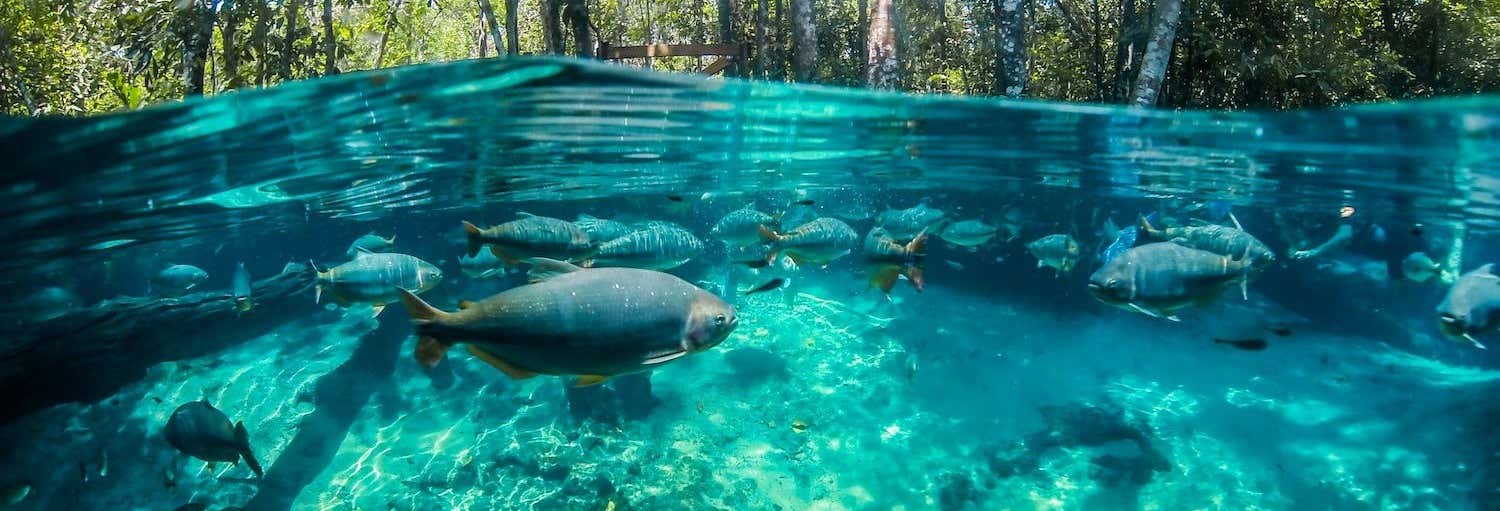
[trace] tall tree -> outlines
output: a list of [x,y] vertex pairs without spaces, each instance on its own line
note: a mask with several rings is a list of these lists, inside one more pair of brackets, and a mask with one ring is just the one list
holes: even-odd
[[595,46],[591,30],[591,24],[586,3],[582,0],[567,0],[563,8],[563,17],[568,20],[574,43],[574,52],[577,57],[595,58]]
[[564,37],[561,25],[560,0],[540,0],[540,12],[542,33],[545,53],[552,54],[564,54]]
[[896,29],[894,23],[894,0],[875,0],[869,22],[867,75],[866,80],[869,87],[884,90],[894,90],[899,87],[900,77],[900,67],[896,44]]
[[[21,73],[11,49],[5,25],[0,25],[0,51],[5,59],[5,68],[12,77],[21,95],[28,114],[33,116],[38,113],[30,92]],[[0,113],[5,112],[1,108]]]
[[1181,0],[1156,0],[1156,16],[1131,98],[1131,103],[1140,106],[1153,106],[1157,99],[1172,51],[1174,39],[1180,22]]
[[336,59],[337,41],[333,24],[333,7],[332,0],[323,0],[322,5],[323,41],[325,57],[324,68],[324,75],[333,75],[338,73],[336,66]]
[[[854,30],[855,40],[854,49],[858,52],[856,65],[863,66],[867,66],[869,61],[868,32],[870,24],[869,17],[869,0],[857,0],[856,4],[857,14],[857,25]],[[866,74],[867,70],[860,70],[861,77]]]
[[755,76],[761,79],[768,79],[767,59],[770,57],[767,37],[768,11],[768,0],[756,0],[756,9],[754,33],[755,43]]
[[790,0],[790,14],[792,30],[793,61],[794,77],[798,82],[811,82],[817,79],[817,55],[818,49],[813,0]]
[[493,45],[496,50],[497,55],[500,54],[501,43],[500,38],[501,33],[490,0],[478,0],[478,4],[482,20],[489,33],[490,40],[493,41]]
[[1027,85],[1028,71],[1028,62],[1025,38],[1025,19],[1022,0],[994,0],[997,34],[995,73],[995,93],[1009,97],[1021,97]]
[[224,63],[224,72],[227,76],[226,89],[239,89],[241,83],[240,75],[238,70],[239,56],[240,49],[237,45],[236,37],[240,11],[236,7],[234,0],[224,0],[221,6],[221,19],[222,23],[220,28],[222,44],[222,52]]
[[285,36],[283,40],[284,47],[282,56],[281,77],[283,81],[289,81],[293,79],[293,64],[295,57],[295,43],[298,37],[298,22],[300,18],[299,7],[302,0],[286,0],[284,4],[285,8]]
[[271,59],[268,41],[268,35],[272,13],[268,0],[252,0],[255,6],[255,23],[252,30],[251,37],[255,52],[256,84],[259,88],[267,85],[267,81]]
[[183,68],[183,78],[185,85],[185,96],[201,95],[205,93],[205,72],[213,27],[213,19],[211,7],[206,0],[194,0],[179,10],[175,19],[177,35],[181,41],[181,49]]
[[506,0],[506,29],[507,45],[506,50],[509,55],[519,55],[519,35],[518,20],[519,0]]
[[384,58],[386,54],[387,45],[389,40],[390,34],[396,28],[397,16],[400,12],[403,0],[395,0],[393,4],[390,6],[391,10],[386,21],[378,46],[374,68],[378,69],[383,67]]

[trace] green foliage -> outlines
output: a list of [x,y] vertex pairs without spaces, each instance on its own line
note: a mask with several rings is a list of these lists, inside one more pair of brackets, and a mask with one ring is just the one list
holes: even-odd
[[[1500,0],[1186,0],[1159,104],[1193,108],[1276,109],[1452,94],[1495,92],[1500,84]],[[0,110],[6,114],[82,115],[175,100],[188,91],[195,27],[212,26],[207,61],[202,71],[208,94],[318,76],[325,72],[321,0],[0,0]],[[1152,0],[1025,0],[1029,97],[1074,101],[1121,101],[1117,83],[1128,89],[1151,19]],[[479,57],[486,30],[474,0],[335,0],[332,14],[337,71]],[[920,93],[987,94],[994,84],[996,55],[995,0],[896,0],[897,45],[904,88]],[[599,41],[612,45],[718,42],[717,0],[522,0],[519,4],[520,52],[542,53],[541,2],[584,2]],[[815,0],[819,83],[859,87],[865,81],[864,32],[857,0]],[[762,59],[768,80],[786,80],[793,52],[787,0],[735,0],[735,41],[753,44],[759,1],[766,1],[768,45]],[[651,60],[653,69],[684,72],[700,70],[711,58],[670,57]],[[506,1],[491,1],[502,28]],[[486,56],[504,55],[504,48],[486,47]],[[227,68],[230,54],[237,63],[233,77]],[[1137,6],[1132,17],[1123,12],[1125,5]]]

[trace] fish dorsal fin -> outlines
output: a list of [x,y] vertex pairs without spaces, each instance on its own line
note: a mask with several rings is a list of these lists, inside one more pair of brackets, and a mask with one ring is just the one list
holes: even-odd
[[533,266],[528,273],[528,282],[533,283],[544,281],[565,274],[584,270],[583,268],[564,261],[545,258],[532,258],[525,260]]
[[516,211],[516,217],[524,219],[525,218],[530,218],[538,216],[528,212],[520,211]]
[[356,252],[355,256],[357,260],[357,258],[366,257],[374,254],[374,252],[366,248],[362,247],[356,247]]
[[580,213],[577,217],[577,221],[593,221],[598,219],[591,215],[584,213]]

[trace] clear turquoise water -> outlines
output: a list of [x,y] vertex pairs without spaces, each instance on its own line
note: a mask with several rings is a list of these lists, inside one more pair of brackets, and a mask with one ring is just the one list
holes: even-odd
[[[144,324],[135,339],[47,363],[142,364],[143,372],[87,397],[9,417],[2,434],[0,485],[30,487],[17,509],[170,509],[188,502],[260,509],[1497,509],[1500,371],[1494,354],[1439,337],[1432,312],[1447,283],[1403,280],[1398,262],[1415,250],[1462,271],[1494,259],[1500,167],[1500,99],[1479,97],[1289,113],[1159,112],[1086,105],[913,96],[660,75],[563,59],[458,62],[348,75],[89,119],[0,119],[0,239],[10,251],[0,266],[11,300],[4,366],[9,386],[40,373],[35,357],[96,328]],[[742,321],[725,344],[651,372],[650,397],[616,383],[583,395],[552,376],[515,382],[457,349],[441,375],[416,366],[404,313],[316,306],[309,291],[249,315],[222,314],[178,333],[158,308],[187,301],[145,299],[125,312],[80,317],[78,310],[123,311],[121,296],[145,296],[147,279],[168,264],[195,264],[209,272],[203,293],[225,294],[237,261],[261,279],[294,262],[338,263],[352,239],[370,231],[398,236],[394,250],[439,264],[447,278],[425,297],[443,309],[520,284],[520,276],[478,280],[459,271],[463,220],[497,224],[522,211],[568,219],[580,214],[679,223],[710,243],[709,251],[672,272],[707,289],[749,288],[769,276],[731,267],[708,230],[721,216],[750,202],[789,219],[807,209],[844,219],[864,236],[879,211],[925,202],[958,220],[978,218],[1019,230],[971,250],[934,240],[921,293],[902,281],[889,298],[869,287],[858,255],[786,273],[792,286],[762,294],[729,293]],[[1209,202],[1222,200],[1281,260],[1251,282],[1248,300],[1233,291],[1173,322],[1106,307],[1084,290],[1113,229],[1155,210],[1182,225],[1209,218]],[[182,457],[158,433],[175,406],[203,397],[244,423],[268,477]],[[1054,232],[1071,234],[1085,247],[1077,268],[1063,276],[1037,266],[1023,244]],[[1329,236],[1342,206],[1354,207],[1358,236],[1346,249],[1303,261],[1286,257]],[[32,293],[52,285],[77,300],[40,323]],[[1265,351],[1235,350],[1213,339],[1266,338]],[[172,339],[215,338],[215,349],[185,350]],[[581,413],[577,399],[605,401],[598,414]]]

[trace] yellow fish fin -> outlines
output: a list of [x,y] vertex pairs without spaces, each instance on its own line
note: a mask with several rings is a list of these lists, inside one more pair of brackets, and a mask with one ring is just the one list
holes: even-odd
[[537,373],[518,368],[498,357],[470,343],[467,347],[470,354],[498,369],[511,378],[519,380],[534,377]]
[[603,375],[579,375],[576,380],[574,386],[577,387],[586,387],[600,384],[606,381],[610,377]]
[[381,303],[372,304],[372,317],[378,317],[382,313],[386,306],[386,304]]

